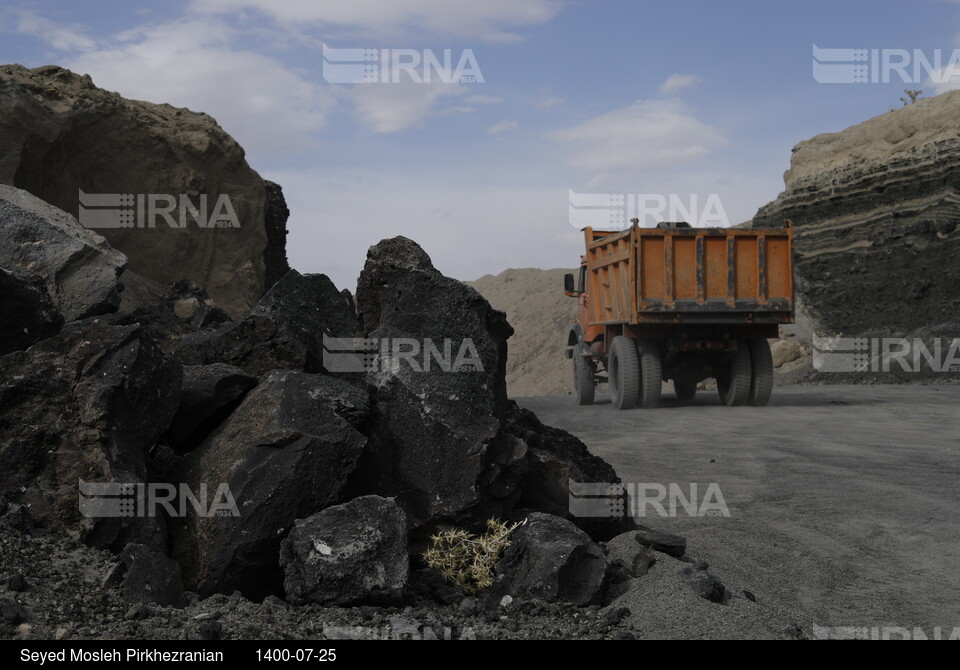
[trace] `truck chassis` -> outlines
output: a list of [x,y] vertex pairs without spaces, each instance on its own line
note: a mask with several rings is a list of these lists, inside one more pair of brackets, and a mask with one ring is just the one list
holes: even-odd
[[565,293],[579,298],[578,318],[567,337],[566,357],[572,361],[573,392],[579,405],[592,404],[597,384],[607,382],[612,403],[617,409],[652,408],[659,404],[662,381],[672,381],[676,395],[682,402],[694,399],[699,381],[715,377],[721,402],[728,406],[768,404],[774,386],[773,365],[768,339],[778,337],[779,324],[794,322],[792,230],[788,221],[783,230],[693,229],[685,224],[666,224],[654,229],[642,229],[635,225],[627,231],[596,231],[584,228],[587,252],[582,258],[578,283],[571,274],[565,277]]

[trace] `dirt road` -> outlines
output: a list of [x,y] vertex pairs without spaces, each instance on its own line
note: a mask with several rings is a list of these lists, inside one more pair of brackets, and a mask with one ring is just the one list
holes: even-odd
[[692,404],[680,406],[669,393],[658,410],[615,411],[604,399],[594,406],[577,407],[570,396],[517,399],[545,422],[577,434],[594,453],[611,462],[625,483],[677,484],[689,494],[689,484],[696,481],[701,498],[709,483],[717,483],[731,516],[691,517],[681,508],[677,517],[661,517],[654,506],[646,505],[644,525],[688,537],[688,552],[709,561],[712,570],[740,595],[744,588],[800,625],[808,636],[816,626],[899,627],[933,636],[937,626],[945,638],[960,631],[960,386],[885,386],[805,386],[778,388],[768,408],[727,408],[720,405],[715,392],[701,392]]

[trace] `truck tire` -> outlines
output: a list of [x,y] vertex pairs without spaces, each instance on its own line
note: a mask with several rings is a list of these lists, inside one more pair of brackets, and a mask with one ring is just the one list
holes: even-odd
[[662,385],[662,367],[658,343],[651,340],[637,340],[637,344],[640,363],[640,376],[638,405],[643,408],[655,408],[659,403]]
[[718,390],[722,403],[727,406],[738,406],[745,405],[749,399],[751,387],[751,361],[749,349],[745,342],[741,341],[735,354],[729,363],[726,374],[717,379]]
[[595,373],[595,365],[593,361],[581,355],[575,349],[572,362],[573,372],[574,393],[578,405],[589,405],[594,402],[595,392],[595,385],[594,381]]
[[751,387],[748,402],[750,406],[767,406],[772,393],[774,382],[774,369],[769,342],[765,339],[752,339],[747,342],[750,354],[751,366]]
[[675,393],[678,399],[683,402],[687,402],[692,401],[696,394],[697,390],[697,382],[682,381],[674,379],[673,384]]
[[637,404],[640,387],[640,363],[638,349],[631,339],[623,336],[617,336],[613,340],[607,359],[608,384],[611,402],[616,409],[621,410],[634,408]]

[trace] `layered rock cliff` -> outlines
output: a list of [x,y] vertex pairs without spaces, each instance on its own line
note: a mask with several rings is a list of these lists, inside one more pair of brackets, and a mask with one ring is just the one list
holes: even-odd
[[780,226],[788,218],[796,227],[796,266],[799,289],[817,334],[830,336],[952,338],[960,336],[960,172],[960,91],[953,91],[909,105],[838,132],[819,135],[794,147],[790,169],[784,175],[785,189],[776,200],[761,208],[752,221],[754,227]]

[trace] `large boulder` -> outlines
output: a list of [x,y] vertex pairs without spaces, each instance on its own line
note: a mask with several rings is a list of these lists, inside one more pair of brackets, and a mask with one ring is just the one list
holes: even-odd
[[409,571],[406,516],[394,500],[377,496],[363,496],[344,504],[331,507],[297,522],[281,546],[280,561],[285,573],[284,586],[288,600],[294,604],[353,605],[364,603],[388,603],[399,599],[407,583]]
[[[65,322],[116,311],[120,302],[116,280],[127,264],[124,255],[110,248],[103,237],[82,227],[72,216],[23,190],[0,183],[0,268],[42,281],[50,298]],[[0,86],[0,108],[4,102]],[[4,116],[0,112],[0,126]]]
[[511,534],[509,545],[497,566],[498,580],[491,588],[493,593],[546,601],[562,601],[584,606],[595,603],[602,595],[607,564],[603,550],[584,532],[565,519],[548,514],[532,513],[527,517],[526,522]]
[[147,481],[147,453],[168,426],[175,412],[181,381],[181,367],[167,360],[144,336],[138,325],[117,325],[101,317],[68,323],[58,335],[39,342],[25,351],[16,351],[0,358],[0,492],[10,500],[28,504],[32,517],[48,526],[65,528],[75,536],[95,545],[120,547],[130,539],[157,546],[164,542],[157,534],[156,519],[132,508],[126,517],[116,509],[99,509],[97,505],[110,503],[97,492],[84,491],[79,482],[137,484]]
[[369,413],[369,400],[365,392],[346,382],[329,377],[279,369],[266,375],[229,417],[203,444],[184,458],[177,480],[197,493],[205,484],[211,497],[215,488],[225,487],[219,502],[235,502],[235,509],[221,508],[222,514],[200,514],[188,507],[186,516],[171,523],[175,557],[181,565],[186,587],[203,595],[240,589],[247,597],[260,598],[280,591],[283,579],[278,560],[280,541],[295,522],[343,501],[345,489],[367,441],[357,429]]
[[0,356],[12,351],[24,349],[40,340],[55,334],[63,324],[63,317],[51,300],[41,279],[16,274],[0,268],[0,296],[2,296],[4,310],[3,319],[0,323]]
[[292,269],[272,287],[256,306],[241,318],[214,331],[186,335],[174,347],[174,356],[186,365],[202,365],[227,362],[257,377],[277,368],[314,372],[322,371],[323,340],[324,334],[335,337],[352,337],[358,327],[353,305],[347,301],[328,277],[322,274],[302,275]]
[[[475,290],[436,271],[426,253],[408,238],[396,237],[372,246],[358,283],[357,295],[363,336],[375,339],[379,352],[367,374],[367,382],[374,387],[379,413],[378,438],[365,467],[368,489],[398,497],[416,526],[433,518],[458,518],[486,507],[511,506],[517,495],[516,485],[526,468],[526,445],[502,430],[501,418],[508,408],[504,378],[507,338],[513,332],[502,313],[492,309]],[[442,361],[424,353],[428,340],[448,356]],[[401,360],[394,354],[416,348],[421,352],[411,360]]]
[[176,229],[158,216],[147,222],[146,207],[142,227],[136,225],[98,229],[113,247],[129,257],[131,270],[165,285],[181,279],[192,279],[207,290],[215,302],[235,318],[251,307],[269,286],[268,277],[278,277],[287,269],[282,249],[285,233],[286,208],[277,186],[269,197],[265,181],[247,165],[243,150],[209,115],[167,105],[123,99],[116,93],[97,88],[90,79],[53,65],[30,69],[17,65],[0,66],[0,182],[19,187],[80,218],[80,194],[116,194],[113,210],[135,213],[137,208],[116,198],[120,195],[169,195],[178,200],[183,193],[199,211],[205,221],[215,213],[222,196],[226,196],[237,218],[224,227],[200,228],[188,212],[183,214],[178,201],[172,215]]
[[[612,467],[589,453],[583,443],[565,432],[543,426],[531,413],[523,411],[506,398],[505,371],[508,338],[513,332],[503,313],[493,309],[476,290],[435,270],[427,254],[415,242],[398,236],[371,247],[356,290],[362,333],[373,344],[365,380],[374,389],[377,415],[355,492],[396,496],[415,526],[436,525],[446,521],[463,522],[509,514],[520,502],[531,509],[569,516],[567,481],[618,482]],[[577,519],[601,539],[625,530],[626,519]]]

